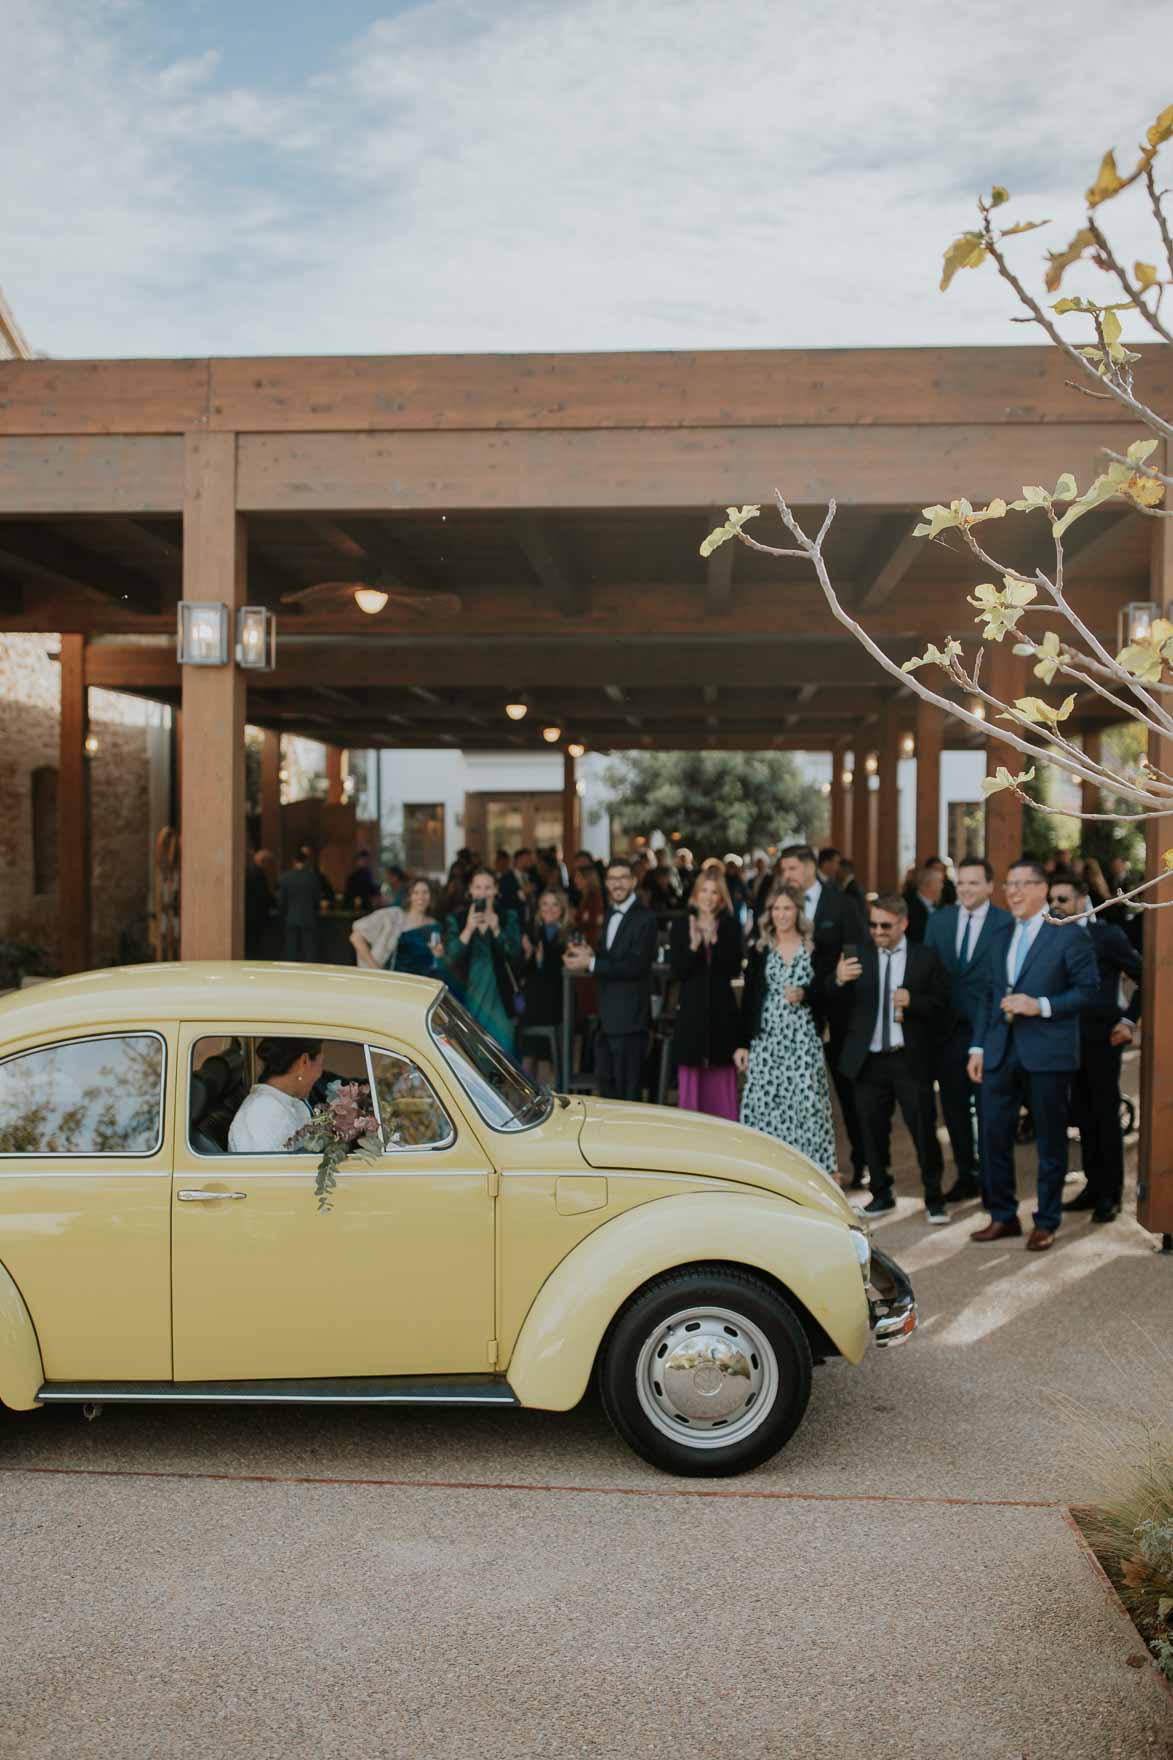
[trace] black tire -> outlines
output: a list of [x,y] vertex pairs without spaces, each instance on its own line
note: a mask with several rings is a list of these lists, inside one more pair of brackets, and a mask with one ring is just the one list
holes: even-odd
[[[634,1296],[616,1318],[598,1366],[603,1407],[618,1434],[640,1456],[661,1470],[683,1476],[730,1476],[749,1471],[776,1454],[794,1434],[804,1414],[810,1396],[812,1360],[808,1338],[792,1309],[775,1289],[751,1273],[723,1265],[701,1265],[663,1274]],[[777,1374],[752,1417],[744,1410],[733,1422],[755,1426],[725,1447],[715,1440],[714,1427],[694,1430],[697,1441],[689,1443],[688,1420],[661,1415],[660,1424],[673,1423],[670,1435],[650,1417],[639,1395],[640,1353],[675,1314],[709,1307],[731,1317],[722,1328],[737,1346],[739,1319],[767,1342]],[[654,1368],[646,1370],[654,1386]]]

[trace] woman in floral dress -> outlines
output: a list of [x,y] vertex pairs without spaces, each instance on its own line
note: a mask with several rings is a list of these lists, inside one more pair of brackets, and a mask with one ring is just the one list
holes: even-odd
[[783,1140],[833,1177],[837,1169],[837,1151],[821,1034],[821,1012],[815,992],[810,937],[803,914],[804,896],[796,887],[777,884],[769,896],[759,937],[748,962],[742,1012],[742,1044],[735,1054],[736,1067],[749,1073],[741,1103],[741,1123]]

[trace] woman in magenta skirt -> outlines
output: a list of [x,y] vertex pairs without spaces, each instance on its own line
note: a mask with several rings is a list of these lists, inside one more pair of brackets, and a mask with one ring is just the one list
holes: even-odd
[[740,1011],[731,985],[742,967],[742,934],[732,909],[724,876],[719,870],[705,869],[692,887],[687,917],[674,923],[671,936],[671,971],[681,985],[672,1041],[672,1056],[678,1067],[679,1107],[734,1120],[738,1118],[738,1092],[733,1057],[740,1035]]

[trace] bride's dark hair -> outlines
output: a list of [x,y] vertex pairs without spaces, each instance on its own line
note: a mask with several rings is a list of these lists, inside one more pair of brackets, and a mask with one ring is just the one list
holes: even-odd
[[256,1049],[264,1074],[264,1079],[286,1074],[303,1054],[314,1060],[321,1053],[323,1041],[297,1038],[271,1037],[259,1040]]

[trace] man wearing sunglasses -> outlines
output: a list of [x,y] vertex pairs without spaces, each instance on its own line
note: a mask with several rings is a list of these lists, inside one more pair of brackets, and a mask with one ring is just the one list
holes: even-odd
[[990,1222],[970,1238],[987,1243],[1020,1234],[1014,1158],[1016,1126],[1022,1105],[1028,1104],[1035,1127],[1037,1148],[1037,1205],[1026,1245],[1031,1252],[1049,1249],[1060,1224],[1063,1184],[1067,1168],[1067,1125],[1070,1086],[1080,1063],[1079,1014],[1096,1001],[1100,981],[1089,937],[1075,925],[1047,922],[1048,877],[1041,863],[1025,858],[1011,866],[1004,887],[1013,922],[999,925],[991,937],[982,975],[982,991],[968,1067],[970,1079],[981,1085],[981,1117]]

